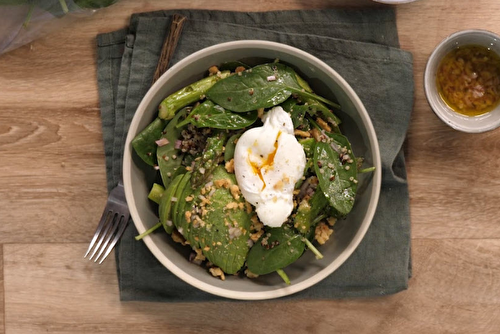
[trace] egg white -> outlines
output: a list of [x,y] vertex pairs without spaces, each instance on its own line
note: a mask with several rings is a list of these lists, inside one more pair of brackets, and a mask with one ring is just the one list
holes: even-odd
[[284,223],[293,210],[293,192],[296,182],[302,177],[306,164],[306,157],[302,145],[295,139],[293,124],[289,114],[280,107],[273,107],[263,118],[263,126],[250,129],[240,137],[235,147],[234,168],[237,181],[242,194],[247,201],[256,207],[257,214],[261,222],[267,226],[278,227]]

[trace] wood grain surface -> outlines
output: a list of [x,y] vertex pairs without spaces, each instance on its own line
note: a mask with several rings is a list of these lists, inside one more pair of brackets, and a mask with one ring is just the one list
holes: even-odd
[[195,0],[149,1],[121,0],[116,4],[90,16],[78,18],[46,36],[0,57],[0,333],[265,333],[500,333],[500,140],[500,129],[481,134],[464,134],[451,129],[436,117],[427,104],[423,90],[423,73],[428,56],[441,40],[455,31],[471,28],[480,28],[500,33],[500,2],[495,0],[422,0],[396,7],[401,48],[414,53],[415,103],[405,148],[411,201],[413,274],[408,290],[392,296],[378,298],[328,301],[288,301],[192,303],[120,303],[114,261],[106,261],[100,267],[81,258],[92,235],[106,199],[105,170],[96,78],[95,35],[125,27],[132,13],[161,9],[198,8],[249,11],[314,8],[384,6],[368,0],[273,0],[241,1],[221,0],[205,1]]

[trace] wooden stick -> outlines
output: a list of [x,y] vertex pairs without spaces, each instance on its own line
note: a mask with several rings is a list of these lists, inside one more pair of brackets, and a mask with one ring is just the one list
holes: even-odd
[[181,34],[184,23],[187,18],[179,14],[174,14],[172,18],[172,22],[170,26],[169,33],[164,42],[158,63],[154,75],[152,83],[155,83],[167,69],[170,61],[175,50]]

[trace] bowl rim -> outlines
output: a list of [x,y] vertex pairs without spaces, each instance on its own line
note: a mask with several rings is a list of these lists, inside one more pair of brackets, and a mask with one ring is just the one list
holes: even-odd
[[327,72],[340,85],[344,87],[345,93],[357,108],[362,122],[366,129],[370,144],[369,148],[372,152],[375,169],[372,178],[373,185],[371,193],[372,198],[360,227],[347,247],[334,261],[317,273],[301,282],[269,291],[236,291],[212,285],[202,281],[193,276],[187,274],[166,256],[162,252],[150,236],[146,236],[143,240],[148,248],[159,261],[172,273],[187,283],[201,290],[218,296],[240,300],[261,300],[277,298],[296,293],[314,285],[328,276],[343,264],[355,250],[365,235],[373,219],[379,200],[382,174],[380,149],[376,133],[368,113],[359,97],[352,88],[334,69],[318,58],[302,50],[282,43],[258,40],[240,40],[217,44],[200,50],[186,57],[174,65],[159,78],[148,91],[140,103],[130,125],[125,144],[123,163],[123,180],[126,199],[129,206],[131,216],[139,233],[145,232],[146,228],[140,218],[131,189],[131,172],[132,160],[130,146],[133,136],[138,130],[138,123],[152,99],[169,79],[180,71],[188,64],[209,53],[214,53],[230,49],[247,48],[257,48],[290,53],[297,57],[304,58],[313,63],[323,71]]
[[[423,80],[424,92],[429,105],[436,116],[453,129],[467,133],[481,133],[493,130],[500,126],[500,117],[497,121],[485,125],[481,127],[467,126],[458,123],[447,115],[440,106],[435,104],[431,98],[437,94],[437,91],[432,90],[428,82],[434,79],[430,77],[431,67],[439,63],[442,59],[437,57],[438,53],[452,41],[462,36],[472,34],[481,34],[486,35],[500,42],[500,35],[488,30],[482,29],[467,29],[463,30],[457,31],[447,36],[439,42],[430,55],[426,63]],[[461,119],[471,120],[488,117],[488,113],[476,116],[459,115]],[[452,113],[457,113],[450,108],[449,108]],[[474,125],[478,123],[470,123]]]

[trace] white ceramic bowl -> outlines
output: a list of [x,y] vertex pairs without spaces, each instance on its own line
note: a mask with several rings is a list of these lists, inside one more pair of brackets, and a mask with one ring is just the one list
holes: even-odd
[[467,45],[478,45],[490,48],[500,56],[500,36],[488,31],[482,30],[465,30],[454,33],[443,40],[435,49],[430,56],[427,63],[424,75],[424,88],[427,99],[431,107],[435,113],[441,120],[454,129],[471,133],[478,133],[488,131],[497,128],[500,124],[500,105],[490,112],[477,116],[468,116],[457,113],[446,104],[439,95],[436,82],[436,73],[439,65],[444,56],[457,47]]
[[342,112],[338,113],[343,122],[344,133],[349,137],[356,155],[365,157],[367,164],[375,166],[377,170],[372,174],[362,174],[359,179],[359,188],[355,206],[347,219],[337,222],[335,235],[324,245],[319,248],[325,257],[321,260],[316,260],[312,252],[308,251],[295,263],[284,269],[291,280],[291,285],[286,285],[277,274],[263,275],[256,279],[243,278],[235,276],[226,277],[225,282],[213,277],[203,268],[188,262],[189,248],[180,246],[172,241],[169,235],[160,231],[144,238],[144,242],[158,260],[173,273],[186,282],[200,289],[213,294],[229,298],[246,300],[270,299],[292,294],[307,288],[322,280],[333,272],[349,257],[359,244],[369,227],[375,212],[379,196],[381,181],[381,160],[375,132],[368,114],[358,96],[340,75],[322,61],[303,51],[286,45],[272,42],[247,40],[224,43],[206,48],[187,57],[173,66],[150,89],[139,106],[130,126],[125,147],[123,173],[126,198],[136,227],[140,234],[158,222],[156,208],[146,199],[154,178],[154,173],[132,151],[131,140],[156,117],[159,103],[168,95],[192,82],[202,78],[209,66],[229,61],[242,60],[248,63],[266,60],[271,61],[277,58],[291,65],[308,81],[318,94],[338,101],[342,106]]

